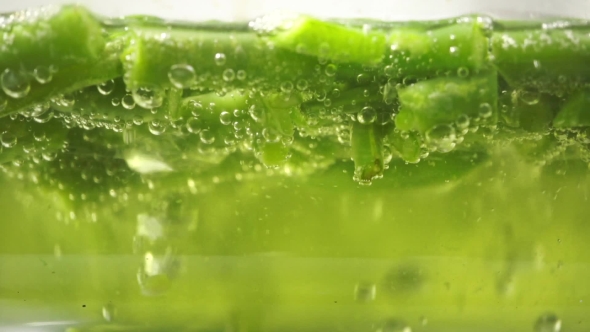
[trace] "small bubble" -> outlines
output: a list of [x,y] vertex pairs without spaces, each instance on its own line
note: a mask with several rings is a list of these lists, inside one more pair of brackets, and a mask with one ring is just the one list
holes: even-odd
[[285,81],[281,83],[280,88],[282,92],[286,93],[290,93],[293,89],[293,83],[290,81]]
[[25,97],[29,93],[30,89],[30,84],[29,79],[25,72],[13,70],[8,67],[0,76],[0,84],[4,92],[9,96],[16,99]]
[[192,117],[188,119],[186,123],[186,127],[189,132],[194,134],[198,134],[200,132],[202,128],[202,124],[201,120],[196,117]]
[[57,157],[57,153],[55,152],[43,152],[42,154],[42,158],[47,161],[51,161],[56,159]]
[[63,95],[57,99],[56,103],[64,107],[70,108],[74,106],[76,101],[75,96],[72,94],[65,94]]
[[0,141],[3,147],[7,148],[11,148],[15,146],[17,143],[17,137],[11,134],[12,133],[4,132],[0,137]]
[[551,313],[547,313],[540,316],[536,321],[534,327],[534,332],[560,332],[562,325],[561,321],[555,314]]
[[157,89],[152,89],[145,87],[140,87],[132,91],[132,96],[135,102],[141,107],[147,109],[151,109],[156,108],[161,106],[163,102],[163,92]]
[[36,141],[41,142],[45,140],[46,139],[46,135],[45,131],[40,130],[33,133],[33,137]]
[[114,97],[116,98],[112,98],[111,100],[111,104],[114,106],[119,106],[121,101],[119,100],[121,99]]
[[224,70],[222,76],[223,78],[226,82],[230,82],[234,80],[235,78],[235,73],[233,69],[229,68]]
[[225,65],[226,61],[226,55],[223,53],[216,53],[214,58],[216,65],[221,66]]
[[539,60],[533,60],[533,65],[535,69],[539,69],[541,68],[541,64]]
[[200,132],[200,139],[202,143],[207,144],[211,144],[215,141],[215,137],[213,133],[208,129],[205,129]]
[[429,143],[438,151],[443,153],[452,151],[456,145],[456,136],[454,128],[448,125],[438,125],[426,132],[426,138]]
[[402,80],[402,84],[407,86],[415,84],[418,80],[417,77],[410,75],[405,77]]
[[247,74],[245,70],[238,70],[236,76],[238,80],[242,81],[246,79],[247,78]]
[[254,121],[259,122],[263,121],[265,113],[262,107],[259,107],[255,105],[251,105],[248,111],[251,117]]
[[538,91],[525,90],[521,90],[519,94],[520,100],[524,102],[525,104],[530,105],[534,105],[538,103],[539,101],[540,95]]
[[480,117],[485,119],[491,117],[493,113],[493,110],[491,105],[487,103],[481,103],[479,107],[478,113]]
[[203,111],[203,105],[200,103],[194,100],[190,100],[192,101],[189,101],[187,107],[191,112],[192,115],[196,117],[200,115]]
[[391,77],[396,76],[396,68],[392,65],[388,65],[384,67],[384,72],[386,76]]
[[[47,111],[43,113],[34,117],[33,120],[38,123],[46,123],[50,121],[54,116],[54,113],[51,111]],[[47,109],[49,109],[48,107]]]
[[115,81],[111,79],[97,85],[97,89],[101,95],[108,95],[113,92],[113,91],[115,87]]
[[280,138],[280,136],[275,130],[268,128],[264,128],[262,132],[262,135],[266,142],[272,143],[274,142],[278,142]]
[[168,77],[170,81],[173,86],[179,89],[189,88],[194,83],[196,79],[196,75],[194,69],[191,65],[185,64],[176,64],[172,66],[168,72]]
[[231,121],[232,117],[231,113],[227,112],[228,111],[224,111],[220,113],[220,121],[223,125],[227,125],[231,124]]
[[134,116],[132,120],[133,124],[138,125],[138,126],[142,124],[143,124],[144,121],[142,117],[138,115],[137,115],[135,116]]
[[47,67],[41,66],[39,66],[34,69],[33,75],[37,81],[38,82],[42,84],[44,84],[48,83],[52,80],[53,76],[53,74],[51,70]]
[[148,124],[148,128],[150,132],[150,133],[157,136],[163,134],[166,130],[166,126],[159,120],[153,120]]
[[458,76],[464,78],[468,76],[469,74],[469,69],[468,69],[465,67],[460,67],[459,69],[458,67],[457,74]]
[[458,47],[454,46],[451,46],[449,49],[450,54],[454,56],[458,56],[459,55],[459,51]]
[[337,66],[334,64],[328,64],[325,69],[325,74],[330,77],[334,76],[335,75],[337,70]]
[[128,94],[124,96],[121,101],[121,105],[126,109],[133,109],[135,106],[135,101],[132,95]]
[[308,84],[307,80],[303,79],[299,79],[296,84],[296,86],[299,91],[303,91],[307,89],[308,88]]
[[354,291],[354,297],[357,302],[370,302],[375,300],[376,294],[376,284],[372,283],[361,282],[356,285]]
[[115,306],[111,303],[107,304],[102,307],[102,315],[105,320],[105,321],[109,322],[109,323],[114,321],[116,316],[116,310]]
[[371,124],[376,120],[377,116],[377,114],[374,108],[370,106],[365,106],[357,115],[357,120],[362,124]]
[[459,115],[455,122],[457,128],[461,129],[465,129],[469,127],[470,121],[469,117],[465,114],[460,114],[462,115]]

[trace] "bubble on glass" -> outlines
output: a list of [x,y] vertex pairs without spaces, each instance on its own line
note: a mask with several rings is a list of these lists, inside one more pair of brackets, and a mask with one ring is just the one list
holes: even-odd
[[562,327],[562,321],[558,316],[553,313],[545,313],[539,317],[536,321],[534,325],[534,332],[560,332]]
[[147,109],[151,109],[159,107],[162,105],[164,96],[162,91],[158,89],[154,89],[146,87],[140,87],[132,90],[132,95],[134,102],[141,107]]
[[225,65],[226,61],[226,55],[223,53],[216,53],[214,57],[215,64],[219,66],[221,66]]
[[119,98],[115,97],[111,99],[111,105],[115,106],[115,107],[120,105],[121,101]]
[[107,95],[111,94],[114,90],[115,86],[115,81],[111,79],[97,85],[97,89],[99,93],[103,95]]
[[376,296],[377,287],[374,283],[360,282],[355,285],[354,292],[354,297],[355,301],[360,302],[370,302],[375,300]]
[[17,137],[11,133],[9,132],[5,132],[0,135],[0,142],[4,148],[11,148],[15,146],[17,143]]
[[457,75],[462,78],[464,78],[468,76],[469,74],[469,69],[465,67],[459,67],[457,70]]
[[452,151],[456,145],[456,135],[455,130],[452,126],[444,124],[442,125],[438,125],[426,132],[426,139],[429,144],[438,151],[444,153]]
[[2,89],[8,96],[16,99],[21,98],[27,96],[31,89],[30,82],[28,75],[23,71],[7,68],[0,75],[0,85]]
[[171,66],[168,72],[168,78],[171,84],[176,88],[181,89],[188,88],[193,85],[196,79],[196,74],[194,69],[191,65],[185,64],[176,64]]
[[226,125],[227,125],[231,124],[232,116],[232,115],[230,112],[224,111],[222,112],[221,112],[219,117],[220,119],[221,124]]
[[224,81],[229,82],[233,81],[235,78],[235,73],[233,69],[229,68],[224,70],[222,76]]
[[162,123],[162,121],[156,119],[149,122],[148,126],[148,130],[149,130],[151,134],[156,135],[156,136],[161,135],[166,131],[166,127],[165,124]]
[[39,66],[34,69],[33,74],[35,80],[41,84],[45,84],[50,82],[53,78],[53,74],[49,67],[41,66]]
[[479,107],[478,113],[481,118],[486,119],[492,116],[493,115],[493,111],[492,106],[488,103],[481,103]]
[[337,66],[334,64],[328,64],[325,69],[325,71],[324,71],[327,76],[331,77],[335,75],[337,70]]
[[305,91],[308,87],[308,81],[304,79],[299,79],[296,83],[296,88],[300,91]]
[[211,144],[215,142],[215,137],[213,132],[208,129],[204,129],[199,133],[200,141],[204,144]]
[[374,108],[370,106],[365,106],[357,115],[357,119],[359,123],[364,124],[371,124],[375,121],[377,117],[377,113],[375,109]]
[[245,70],[238,70],[236,74],[236,78],[241,81],[243,81],[247,78],[247,74]]
[[121,99],[121,105],[126,109],[130,109],[128,110],[135,108],[136,104],[134,99],[132,95],[128,94]]

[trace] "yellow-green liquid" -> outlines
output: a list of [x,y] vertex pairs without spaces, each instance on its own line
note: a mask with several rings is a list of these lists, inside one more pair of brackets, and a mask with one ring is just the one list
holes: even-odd
[[[0,233],[0,320],[5,327],[49,321],[46,330],[107,331],[409,331],[579,331],[590,329],[590,232],[588,198],[590,180],[586,169],[573,162],[563,162],[558,166],[544,167],[522,161],[511,147],[498,147],[487,162],[459,179],[440,179],[424,186],[409,186],[385,180],[366,187],[350,181],[351,167],[347,163],[308,178],[269,176],[256,181],[221,183],[208,193],[187,195],[179,199],[184,211],[172,221],[161,218],[146,205],[144,213],[131,212],[112,219],[93,222],[55,221],[55,208],[31,200],[21,208],[27,193],[2,190]],[[417,179],[444,167],[444,161],[433,160],[405,167],[407,179]],[[387,176],[396,177],[396,164],[391,164]],[[7,179],[2,186],[19,186]]]

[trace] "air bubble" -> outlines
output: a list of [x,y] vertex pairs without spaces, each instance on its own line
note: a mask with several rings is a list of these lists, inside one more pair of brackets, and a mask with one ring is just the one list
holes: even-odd
[[133,109],[135,106],[135,101],[132,95],[128,94],[121,99],[121,105],[126,109]]
[[293,89],[293,83],[290,81],[285,81],[281,83],[280,88],[282,92],[286,93],[290,93]]
[[116,98],[112,98],[111,100],[111,104],[114,106],[119,106],[121,102],[120,99],[115,97]]
[[178,64],[171,66],[168,72],[168,76],[169,80],[173,86],[179,89],[189,88],[194,83],[196,79],[196,75],[194,69],[191,65],[185,64]]
[[446,153],[451,151],[455,148],[456,144],[456,136],[454,128],[448,125],[437,125],[430,130],[426,132],[426,138],[430,145],[440,152]]
[[335,75],[337,70],[337,66],[334,64],[328,64],[325,69],[325,74],[330,77],[334,76]]
[[97,89],[101,95],[108,95],[113,92],[113,91],[115,87],[115,81],[111,79],[112,80],[108,80],[102,83],[97,85]]
[[469,74],[469,69],[468,69],[465,67],[460,67],[459,69],[458,67],[457,74],[458,76],[464,78],[468,76]]
[[269,128],[264,128],[262,132],[262,135],[266,142],[272,143],[274,142],[278,142],[280,138],[280,136],[277,131]]
[[296,86],[299,91],[303,91],[307,89],[308,88],[308,84],[307,80],[303,79],[301,79],[297,81]]
[[34,69],[33,74],[38,83],[44,84],[48,83],[52,80],[53,76],[53,74],[49,67],[39,66]]
[[163,102],[163,93],[157,89],[153,89],[145,87],[140,87],[132,91],[132,95],[135,102],[141,107],[147,109],[151,109],[156,108],[161,106]]
[[230,82],[234,80],[235,78],[235,73],[233,69],[229,68],[227,69],[225,69],[222,75],[223,79],[227,82]]
[[150,132],[150,133],[157,136],[163,134],[166,130],[166,126],[159,120],[153,120],[148,124],[148,128]]
[[469,127],[470,121],[469,117],[465,114],[462,114],[458,116],[455,122],[457,128],[462,129],[466,129]]
[[480,117],[486,119],[492,116],[493,112],[492,106],[490,104],[486,103],[482,103],[479,107],[478,113]]
[[17,143],[17,137],[10,133],[6,132],[0,136],[0,142],[4,148],[11,148],[15,146]]
[[224,125],[229,125],[231,122],[232,117],[231,113],[227,112],[228,111],[224,111],[220,113],[220,122]]
[[215,139],[215,137],[213,133],[208,129],[204,129],[199,134],[201,142],[205,144],[210,144],[214,143]]
[[236,77],[237,79],[242,81],[246,79],[247,78],[247,74],[246,71],[242,70],[238,70],[236,74]]
[[259,107],[255,105],[251,105],[248,111],[252,119],[257,122],[262,122],[264,118],[265,113],[262,107]]
[[9,96],[16,99],[25,97],[29,93],[30,89],[30,85],[29,78],[24,71],[18,71],[7,68],[0,76],[0,84],[4,92]]
[[221,66],[225,65],[226,61],[226,55],[223,53],[216,53],[214,59],[216,65]]
[[540,316],[535,323],[534,328],[534,332],[561,332],[562,323],[560,319],[556,315],[552,313],[548,313]]
[[370,106],[365,106],[357,115],[357,120],[362,124],[371,124],[376,120],[377,116],[377,114],[374,108]]
[[540,95],[538,91],[522,90],[519,94],[520,100],[524,102],[525,104],[530,105],[534,105],[538,103],[539,101]]

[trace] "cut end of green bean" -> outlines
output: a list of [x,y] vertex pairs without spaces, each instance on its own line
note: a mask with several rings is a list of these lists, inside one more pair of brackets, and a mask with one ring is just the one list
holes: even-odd
[[[336,24],[326,22],[306,16],[299,16],[295,18],[286,19],[270,31],[270,40],[278,47],[298,53],[325,59],[338,63],[355,63],[369,65],[376,65],[383,59],[386,42],[385,36],[379,32],[366,32]],[[263,18],[253,24],[254,28],[260,30],[268,29],[265,25],[265,20],[272,20],[272,18]]]
[[383,128],[376,124],[364,124],[356,122],[352,125],[351,136],[352,158],[354,162],[354,174],[353,179],[362,184],[369,184],[375,179],[382,178],[384,169],[383,144]]

